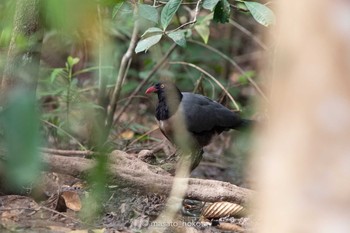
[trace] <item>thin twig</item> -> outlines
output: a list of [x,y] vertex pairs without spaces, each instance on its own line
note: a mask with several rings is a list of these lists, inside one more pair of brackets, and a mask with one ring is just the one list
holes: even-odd
[[198,0],[197,4],[196,5],[194,16],[193,20],[189,22],[185,23],[181,25],[175,29],[172,30],[168,32],[165,33],[167,34],[173,32],[174,32],[183,28],[189,25],[195,24],[197,21],[197,16],[199,12],[199,5],[201,4],[202,0]]
[[[150,134],[155,131],[159,130],[158,126],[157,128],[152,129],[146,132],[135,139],[130,143],[126,146],[129,147],[134,144],[140,140],[144,137]],[[126,149],[125,147],[124,149]]]
[[269,102],[269,101],[267,97],[254,80],[248,76],[246,74],[245,70],[239,66],[236,62],[226,55],[220,51],[206,44],[199,42],[200,41],[188,40],[191,42],[202,46],[218,54],[225,59],[231,63],[242,75],[248,79],[248,80],[258,92],[268,104]]
[[49,148],[41,148],[41,151],[45,153],[56,154],[56,155],[73,156],[90,156],[95,152],[86,150],[88,151],[72,150],[65,150]]
[[[85,223],[68,215],[64,214],[60,212],[44,206],[40,206],[40,208],[45,210],[48,211],[49,211],[64,217],[66,218],[74,221],[81,224],[88,224],[86,223]],[[88,225],[90,225],[89,223]]]
[[128,65],[132,57],[133,52],[137,42],[139,28],[138,24],[138,20],[136,20],[134,24],[134,26],[131,39],[128,50],[126,52],[123,56],[121,62],[115,87],[113,92],[111,101],[110,106],[110,110],[107,116],[107,130],[109,130],[110,129],[113,122],[113,119],[121,91],[121,87],[125,77],[128,70]]
[[218,80],[213,76],[209,73],[203,69],[194,64],[180,61],[176,61],[172,62],[169,62],[169,64],[180,64],[189,66],[194,68],[198,70],[213,80],[225,93],[230,99],[234,105],[237,110],[240,111],[239,105],[237,103],[232,96]]
[[268,48],[262,41],[247,29],[233,20],[231,20],[230,18],[229,23],[235,27],[243,33],[248,36],[260,46],[265,50],[269,49]]
[[58,130],[59,130],[67,136],[75,141],[76,141],[77,144],[83,149],[87,151],[87,148],[80,143],[76,138],[61,128],[55,125],[50,122],[45,120],[41,120],[41,121],[50,126],[57,129]]
[[105,99],[106,97],[107,82],[105,78],[103,78],[102,69],[102,56],[103,38],[104,40],[102,25],[102,21],[100,5],[97,6],[98,18],[98,24],[99,22],[98,31],[98,79],[99,84],[98,93],[98,105],[102,107],[104,107],[103,108],[105,112],[107,108]]
[[133,92],[130,96],[130,97],[123,106],[118,113],[115,119],[114,124],[118,121],[122,114],[130,104],[133,99],[133,96],[136,96],[143,87],[151,78],[162,66],[166,60],[174,50],[176,48],[176,44],[174,43],[164,55],[153,68],[150,72],[145,79],[143,79],[141,83],[139,85]]

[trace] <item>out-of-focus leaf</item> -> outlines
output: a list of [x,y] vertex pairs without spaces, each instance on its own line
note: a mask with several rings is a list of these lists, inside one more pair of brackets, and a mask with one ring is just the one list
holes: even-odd
[[198,22],[195,26],[195,29],[201,37],[203,39],[204,43],[207,43],[209,38],[210,32],[210,27],[209,29],[210,21],[211,21],[213,17],[213,13],[210,14],[201,19],[199,17]]
[[220,0],[204,0],[202,7],[208,10],[213,11],[213,10],[217,4]]
[[137,47],[136,45],[135,52],[138,53],[144,51],[146,51],[152,46],[158,43],[162,37],[162,34],[158,34],[160,35],[156,35],[148,37],[138,42]]
[[157,12],[156,8],[146,4],[139,4],[139,14],[141,17],[156,23],[158,23],[158,10]]
[[177,44],[182,47],[185,47],[186,46],[185,31],[183,30],[177,30],[179,31],[175,31],[167,34],[167,36],[168,36]]
[[245,1],[244,3],[252,15],[255,20],[259,23],[267,27],[268,26],[275,23],[275,16],[272,10],[270,9],[266,6],[262,4],[257,2],[253,2]]
[[169,0],[162,10],[161,15],[161,24],[164,30],[167,28],[173,17],[181,4],[182,0]]
[[120,135],[123,140],[129,140],[133,138],[135,134],[133,131],[129,130],[125,130],[125,131],[120,134],[122,135]]
[[44,8],[43,13],[44,11],[47,17],[45,18],[48,25],[53,27],[53,28],[62,30],[71,33],[75,32],[77,30],[83,31],[86,30],[91,30],[92,20],[97,19],[97,13],[96,8],[98,3],[94,0],[86,0],[82,1],[62,0],[46,0],[42,2]]
[[64,74],[65,73],[63,68],[56,68],[58,69],[54,69],[52,72],[50,76],[50,82],[53,83],[57,77],[61,74]]
[[245,72],[242,76],[241,74],[238,78],[238,82],[243,85],[245,85],[249,83],[248,77],[249,78],[253,78],[255,76],[255,72],[253,71],[249,71]]
[[72,67],[78,63],[79,63],[80,59],[78,58],[74,58],[70,56],[68,56],[67,61],[68,65],[71,67]]
[[206,45],[207,43],[209,38],[210,32],[209,26],[202,24],[201,25],[197,25],[194,27],[195,29],[201,37]]
[[39,125],[39,115],[37,111],[35,95],[30,91],[22,89],[14,89],[7,97],[8,100],[6,105],[1,113],[1,122],[4,132],[5,142],[5,146],[8,152],[8,162],[6,168],[6,174],[10,184],[13,185],[13,188],[25,186],[33,182],[39,174],[41,165],[40,162],[39,146],[40,142]]
[[236,2],[235,5],[237,10],[245,12],[249,11],[246,5],[245,5],[244,1],[240,2]]
[[213,18],[214,22],[225,23],[229,22],[230,12],[230,5],[228,1],[226,0],[220,0],[217,4],[214,10],[214,14]]

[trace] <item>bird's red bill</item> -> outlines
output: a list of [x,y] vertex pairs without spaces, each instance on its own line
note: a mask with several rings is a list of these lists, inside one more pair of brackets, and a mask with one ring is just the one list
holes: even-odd
[[152,93],[157,91],[157,89],[153,86],[152,86],[148,88],[145,93],[147,94]]

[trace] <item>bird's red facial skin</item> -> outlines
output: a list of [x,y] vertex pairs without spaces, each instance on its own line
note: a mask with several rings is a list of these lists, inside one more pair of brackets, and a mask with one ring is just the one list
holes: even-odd
[[153,86],[152,86],[148,88],[145,93],[147,94],[157,92],[157,89]]

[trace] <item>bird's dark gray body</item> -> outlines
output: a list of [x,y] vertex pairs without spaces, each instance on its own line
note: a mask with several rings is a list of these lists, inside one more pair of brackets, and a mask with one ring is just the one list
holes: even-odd
[[238,114],[236,114],[217,102],[212,100],[207,97],[197,94],[185,92],[182,93],[183,97],[181,103],[182,108],[185,113],[184,115],[188,131],[195,133],[201,133],[207,131],[216,131],[216,133],[220,133],[225,130],[232,129],[239,127],[241,123],[241,119]]
[[210,143],[212,137],[217,134],[230,129],[237,129],[247,123],[247,120],[243,120],[238,114],[231,111],[219,103],[208,98],[202,95],[185,92],[180,92],[178,88],[172,84],[157,84],[146,91],[147,93],[154,92],[158,93],[158,104],[156,110],[156,117],[160,128],[164,135],[175,144],[174,135],[174,127],[181,122],[179,122],[180,115],[184,122],[187,130],[193,137],[199,146],[202,147]]
[[185,92],[181,92],[173,83],[158,83],[146,89],[146,93],[157,93],[158,97],[158,102],[155,115],[160,129],[165,136],[174,144],[176,145],[175,134],[180,137],[178,127],[185,128],[191,137],[187,139],[193,148],[193,160],[191,166],[192,171],[199,163],[202,157],[203,152],[202,148],[210,143],[213,136],[230,129],[239,129],[251,124],[251,121],[243,119],[236,113],[231,111],[219,103],[208,98],[202,95]]

